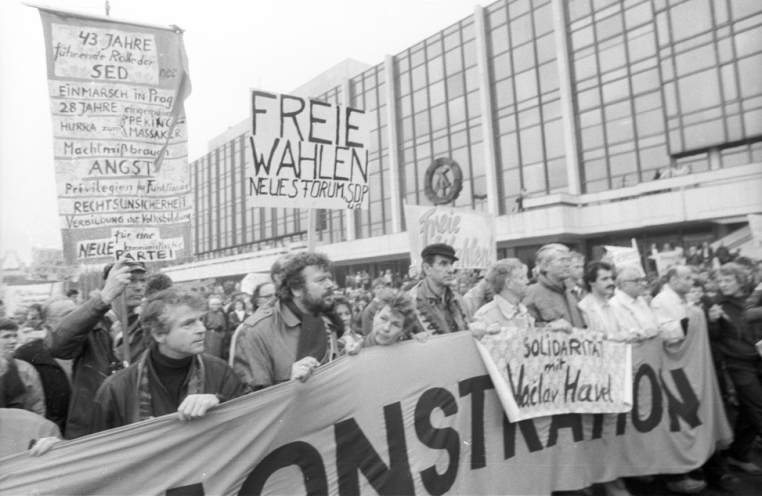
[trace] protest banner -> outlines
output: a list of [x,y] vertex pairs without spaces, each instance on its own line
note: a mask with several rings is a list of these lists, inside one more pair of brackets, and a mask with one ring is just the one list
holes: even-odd
[[672,251],[656,252],[655,250],[649,258],[654,260],[656,264],[659,276],[663,276],[671,267],[678,265],[682,265],[685,263],[684,252],[681,250],[670,250]]
[[248,139],[251,159],[247,164],[247,205],[251,207],[267,207],[346,209],[368,209],[369,120],[363,110],[294,96],[251,90],[251,134]]
[[420,254],[425,246],[435,243],[445,243],[454,247],[459,260],[454,264],[456,268],[486,268],[496,261],[496,245],[493,216],[489,213],[443,207],[415,206],[405,205],[404,210],[411,252],[411,264],[420,266],[421,262]]
[[537,328],[520,329],[516,328],[502,328],[497,332],[486,333],[481,339],[478,347],[505,411],[512,422],[538,417],[566,413],[617,413],[628,412],[632,407],[632,363],[630,346],[624,343],[605,340],[601,333],[575,328],[572,333],[546,332]]
[[573,490],[618,477],[665,473],[685,473],[703,464],[716,448],[732,439],[717,388],[706,336],[690,332],[678,353],[666,355],[658,337],[633,350],[634,398],[633,412],[616,415],[565,414],[508,423],[469,332],[434,337],[426,343],[410,341],[386,347],[372,347],[319,368],[307,382],[291,381],[215,407],[204,418],[181,424],[174,414],[59,444],[41,458],[22,453],[0,460],[0,494],[340,494],[547,494],[555,490]]
[[55,172],[65,260],[69,264],[105,263],[121,256],[145,262],[158,262],[185,258],[191,256],[190,223],[193,208],[187,152],[187,134],[183,102],[190,90],[181,29],[151,26],[39,7],[44,28],[49,92],[53,127]]
[[54,295],[63,293],[63,282],[54,282],[52,283],[18,285],[3,285],[0,291],[2,295],[2,299],[6,307],[6,311],[11,314],[18,309],[28,308],[33,303],[43,304]]
[[607,257],[610,258],[615,268],[620,269],[626,266],[636,266],[640,268],[642,273],[645,274],[642,266],[640,254],[634,239],[633,240],[632,247],[624,247],[604,245]]

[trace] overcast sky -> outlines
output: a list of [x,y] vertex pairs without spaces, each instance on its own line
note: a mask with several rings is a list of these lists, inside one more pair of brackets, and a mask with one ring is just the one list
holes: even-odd
[[[460,0],[110,0],[112,17],[154,24],[177,25],[185,30],[184,39],[189,61],[193,92],[185,104],[188,120],[190,161],[206,153],[209,140],[247,117],[248,89],[253,88],[288,93],[345,59],[350,58],[372,65],[380,64],[386,54],[394,55],[473,13],[475,4],[488,5],[492,1]],[[15,250],[23,261],[31,261],[31,247],[61,247],[53,161],[51,120],[46,77],[44,40],[39,12],[14,0],[0,0],[0,258],[9,250]],[[44,5],[93,14],[104,14],[104,0],[50,0]]]

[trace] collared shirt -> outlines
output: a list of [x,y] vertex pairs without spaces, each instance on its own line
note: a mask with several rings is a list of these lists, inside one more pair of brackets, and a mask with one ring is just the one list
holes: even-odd
[[588,329],[606,334],[608,336],[617,336],[621,333],[615,311],[609,301],[601,298],[592,293],[588,293],[578,305]]
[[631,338],[647,338],[655,336],[658,332],[658,324],[656,318],[648,304],[642,297],[634,298],[617,288],[614,295],[609,302],[614,309],[621,329],[627,332]]
[[483,322],[489,325],[497,324],[501,327],[514,327],[523,329],[534,326],[535,322],[528,310],[522,303],[512,304],[499,294],[496,294],[492,301],[486,304],[479,309],[474,316],[474,320]]

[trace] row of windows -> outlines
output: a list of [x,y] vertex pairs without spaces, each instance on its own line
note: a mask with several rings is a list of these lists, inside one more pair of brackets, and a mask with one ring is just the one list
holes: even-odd
[[[340,85],[317,98],[364,109],[369,116],[369,209],[352,212],[357,239],[391,233],[390,163],[397,163],[401,208],[404,203],[426,205],[430,202],[423,193],[426,168],[438,157],[453,158],[464,170],[465,186],[455,205],[481,209],[487,208],[482,125],[484,117],[492,118],[501,214],[511,210],[518,198],[564,191],[569,187],[558,57],[562,46],[567,46],[575,130],[583,192],[597,192],[653,180],[673,166],[686,166],[695,172],[715,167],[730,167],[760,160],[762,128],[762,3],[758,0],[570,0],[558,3],[547,0],[501,0],[485,8],[485,47],[489,71],[487,88],[493,105],[490,116],[481,116],[481,83],[477,60],[477,38],[473,17],[468,17],[393,57],[393,89],[382,63],[349,80],[350,95],[343,95]],[[245,207],[246,143],[242,135],[193,164],[197,212],[194,229],[197,254],[276,242],[292,235],[301,237],[307,223],[307,210]],[[318,239],[326,244],[346,240],[346,211],[322,211],[318,216]],[[397,150],[390,150],[389,105],[394,105]],[[559,14],[566,18],[566,32],[560,35],[553,30]]]

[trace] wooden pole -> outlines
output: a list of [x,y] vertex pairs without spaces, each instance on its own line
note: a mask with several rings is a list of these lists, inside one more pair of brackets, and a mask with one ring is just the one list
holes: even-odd
[[315,247],[316,209],[310,208],[308,211],[307,234],[307,252],[313,252]]
[[122,330],[122,340],[123,362],[125,367],[129,366],[131,357],[130,356],[130,342],[128,318],[125,291],[126,293],[126,287],[116,299],[117,307],[116,313],[119,318]]

